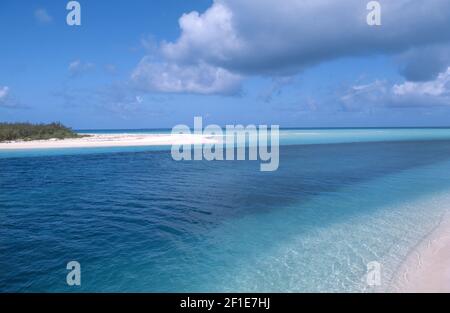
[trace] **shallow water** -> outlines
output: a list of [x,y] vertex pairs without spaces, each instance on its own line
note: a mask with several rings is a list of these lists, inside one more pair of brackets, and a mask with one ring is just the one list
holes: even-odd
[[[337,144],[297,144],[292,138],[280,148],[280,167],[277,172],[259,172],[259,162],[245,161],[206,161],[174,162],[166,148],[149,150],[141,148],[66,151],[62,154],[52,151],[3,153],[0,164],[0,291],[303,291],[374,291],[365,284],[366,263],[378,260],[383,266],[381,290],[388,285],[392,274],[412,247],[437,224],[448,205],[450,185],[450,140],[442,140],[443,132],[401,133],[402,141],[391,141],[393,136],[364,130],[364,134],[347,136],[343,132]],[[82,269],[82,285],[79,289],[66,286],[66,263],[72,260],[80,261]]]

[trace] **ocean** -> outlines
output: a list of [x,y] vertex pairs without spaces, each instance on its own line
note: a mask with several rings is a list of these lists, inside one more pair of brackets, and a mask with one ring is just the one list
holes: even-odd
[[[393,275],[413,248],[437,226],[450,205],[450,129],[287,129],[281,131],[280,164],[276,172],[259,172],[259,161],[173,161],[168,147],[143,147],[10,151],[0,151],[0,291],[39,292],[354,292],[382,291],[388,288]],[[368,262],[381,263],[381,285],[374,287],[368,286],[365,278]],[[75,260],[81,264],[81,286],[68,286],[66,264]],[[120,133],[132,131],[95,131]]]

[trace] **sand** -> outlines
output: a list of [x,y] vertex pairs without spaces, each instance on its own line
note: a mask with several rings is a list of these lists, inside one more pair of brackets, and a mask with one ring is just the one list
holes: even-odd
[[179,134],[175,135],[169,134],[90,134],[90,136],[81,138],[60,140],[58,139],[27,141],[4,142],[0,143],[0,150],[42,149],[78,148],[112,147],[153,146],[161,146],[177,144],[199,144],[216,143],[217,139],[203,135],[187,134]]
[[446,214],[442,219],[439,225],[420,243],[414,248],[397,272],[389,289],[391,292],[414,293],[434,293],[432,292],[446,293],[450,293],[450,214]]

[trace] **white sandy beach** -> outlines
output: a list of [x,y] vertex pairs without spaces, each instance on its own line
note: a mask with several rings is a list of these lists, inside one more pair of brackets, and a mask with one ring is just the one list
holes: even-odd
[[178,134],[174,135],[170,134],[90,134],[88,137],[72,139],[67,139],[61,140],[57,139],[28,141],[24,141],[4,142],[0,143],[0,150],[40,149],[81,148],[109,147],[146,146],[152,146],[180,144],[204,144],[217,142],[217,139],[201,135],[191,134]]
[[388,291],[394,292],[411,293],[431,293],[436,292],[443,293],[450,293],[450,214],[446,214],[443,218],[440,224],[420,243],[412,251],[397,272]]

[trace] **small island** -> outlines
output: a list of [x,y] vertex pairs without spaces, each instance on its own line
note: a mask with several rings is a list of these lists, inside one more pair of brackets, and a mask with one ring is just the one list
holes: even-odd
[[207,144],[216,143],[217,139],[201,134],[180,134],[162,133],[158,134],[154,133],[97,133],[86,133],[80,134],[65,126],[60,123],[41,124],[21,123],[0,123],[0,152],[8,150],[50,149],[79,148],[100,148],[123,147],[165,146],[175,145]]
[[73,131],[72,129],[65,126],[58,122],[53,122],[55,123],[45,124],[17,123],[0,123],[0,142],[17,141],[24,141],[43,140],[56,139],[81,138],[85,135],[80,135]]

